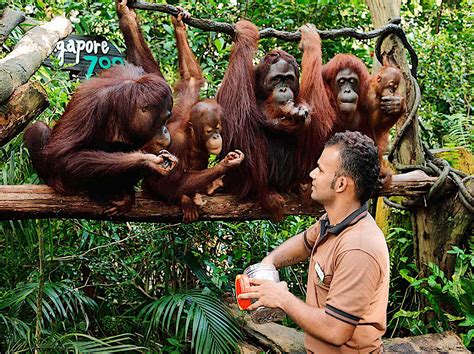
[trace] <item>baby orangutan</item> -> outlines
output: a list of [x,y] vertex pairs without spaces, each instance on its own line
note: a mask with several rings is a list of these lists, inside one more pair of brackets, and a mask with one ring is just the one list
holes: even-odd
[[[384,65],[370,80],[368,89],[367,98],[369,109],[368,135],[372,137],[378,148],[380,161],[382,164],[382,156],[389,143],[389,131],[405,113],[406,110],[405,99],[401,92],[402,91],[403,77],[399,69],[390,65],[384,61]],[[380,176],[381,182],[385,187],[391,182],[391,172],[386,168],[382,166]]]
[[[187,223],[197,220],[199,216],[198,206],[203,204],[200,193],[211,195],[223,185],[222,178],[228,170],[239,165],[244,160],[244,154],[238,150],[228,153],[224,159],[211,168],[207,168],[209,154],[219,154],[222,148],[221,125],[222,108],[213,100],[202,100],[193,106],[189,115],[188,119],[174,121],[168,124],[172,139],[172,144],[169,149],[178,157],[179,162],[175,169],[166,177],[149,176],[144,179],[143,186],[144,190],[153,195],[172,203],[179,203],[183,212],[183,221]],[[162,148],[158,145],[149,144],[143,148],[144,152],[156,153]]]

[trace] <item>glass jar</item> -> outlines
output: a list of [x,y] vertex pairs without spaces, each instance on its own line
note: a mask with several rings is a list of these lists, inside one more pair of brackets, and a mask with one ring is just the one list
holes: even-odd
[[[271,264],[267,264],[257,263],[248,267],[244,271],[244,275],[246,275],[250,278],[269,280],[276,282],[280,282],[278,270]],[[250,315],[253,322],[259,324],[282,320],[285,316],[285,312],[278,308],[269,308],[262,306],[254,310],[249,312]]]

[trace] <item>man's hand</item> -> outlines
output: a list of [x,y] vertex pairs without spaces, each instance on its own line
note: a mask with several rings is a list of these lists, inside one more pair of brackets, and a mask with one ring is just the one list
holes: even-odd
[[283,305],[285,301],[291,294],[288,290],[287,283],[283,281],[279,282],[278,283],[270,280],[266,280],[250,278],[249,280],[251,285],[255,285],[250,287],[249,292],[244,293],[239,295],[239,299],[256,299],[258,300],[248,307],[248,310],[254,310],[261,306],[272,308],[280,308],[284,310]]

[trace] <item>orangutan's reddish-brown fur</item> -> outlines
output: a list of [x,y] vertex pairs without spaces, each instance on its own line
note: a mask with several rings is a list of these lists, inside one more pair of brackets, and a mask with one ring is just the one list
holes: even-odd
[[316,28],[312,25],[308,24],[301,28],[301,39],[299,47],[303,52],[302,62],[301,85],[300,92],[298,100],[306,102],[310,110],[310,117],[311,121],[309,129],[303,131],[298,140],[298,168],[300,172],[298,182],[302,182],[309,179],[309,174],[316,166],[325,143],[330,136],[334,125],[336,121],[336,113],[331,104],[330,97],[326,91],[324,81],[322,75],[322,61],[321,40]]
[[373,75],[368,85],[367,106],[370,113],[368,121],[364,127],[368,135],[374,139],[379,151],[379,159],[381,163],[381,179],[384,186],[387,186],[391,180],[391,172],[386,168],[382,166],[382,157],[389,143],[389,131],[406,112],[406,108],[405,99],[402,94],[403,86],[403,76],[399,69],[390,65],[386,62],[377,73]]
[[[367,90],[370,77],[367,67],[359,58],[351,54],[338,54],[323,66],[322,73],[328,96],[330,99],[332,107],[336,115],[336,121],[334,125],[333,132],[338,132],[346,130],[357,130],[367,114],[366,105]],[[355,111],[348,113],[342,113],[339,107],[337,98],[338,92],[335,92],[334,88],[336,85],[335,80],[338,74],[345,69],[349,69],[358,76],[359,82],[359,87],[357,107]]]
[[257,27],[248,21],[239,21],[236,25],[236,36],[234,45],[231,52],[229,64],[217,96],[217,100],[224,110],[223,131],[225,138],[223,146],[223,153],[239,148],[245,153],[246,157],[240,168],[234,170],[226,176],[226,189],[241,198],[253,197],[260,201],[262,205],[280,217],[282,198],[278,195],[274,195],[270,190],[268,183],[269,172],[267,163],[268,143],[263,131],[262,123],[265,119],[257,103],[255,72],[253,64],[253,56],[256,51],[259,37]]
[[[224,108],[223,126],[225,139],[224,152],[237,148],[242,149],[247,156],[241,167],[225,176],[231,191],[241,198],[255,198],[277,219],[282,217],[282,199],[278,192],[286,192],[309,175],[310,170],[315,167],[316,161],[332,124],[333,116],[325,90],[316,90],[323,87],[321,72],[321,54],[308,43],[304,56],[305,76],[303,79],[305,92],[300,94],[299,83],[299,73],[295,58],[283,51],[277,50],[268,53],[257,67],[253,67],[253,59],[258,43],[258,27],[247,21],[239,21],[236,25],[236,35],[230,58],[229,65],[217,96],[218,101]],[[265,87],[265,79],[270,72],[273,65],[284,60],[293,69],[296,80],[291,87],[294,102],[277,102]]]
[[[382,156],[388,144],[388,134],[390,129],[405,112],[405,101],[400,92],[400,84],[403,79],[400,71],[386,62],[377,74],[370,76],[367,67],[359,58],[349,54],[338,54],[323,67],[323,74],[328,94],[331,98],[332,106],[337,115],[337,119],[334,128],[334,132],[348,130],[357,130],[371,137],[377,145],[379,152],[379,158],[382,164]],[[338,86],[335,80],[339,73],[347,68],[357,75],[359,81],[358,90],[358,99],[356,109],[351,112],[341,112],[337,98],[339,93],[334,88]],[[391,179],[391,173],[387,168],[381,167],[380,182],[385,186],[389,184]]]
[[[143,189],[152,195],[169,202],[179,204],[183,211],[183,220],[188,223],[199,218],[198,208],[193,199],[197,193],[213,193],[216,187],[221,184],[220,178],[231,168],[239,164],[243,156],[238,153],[231,153],[214,167],[208,169],[209,146],[212,145],[220,151],[221,147],[220,133],[221,127],[222,108],[216,101],[211,99],[199,100],[199,93],[204,81],[201,69],[189,46],[186,34],[186,28],[181,19],[187,14],[181,12],[177,18],[172,18],[178,51],[178,56],[180,79],[175,86],[176,102],[172,116],[167,125],[171,136],[170,152],[180,160],[175,168],[167,177],[155,176],[147,176],[143,182]],[[126,1],[117,1],[117,11],[122,13],[120,21],[120,26],[125,38],[128,58],[139,65],[143,64],[149,70],[155,70],[160,67],[155,61],[145,42],[139,27],[135,13],[126,6]],[[151,142],[141,149],[150,153],[158,153],[162,147],[159,143]]]
[[[81,84],[73,95],[63,115],[52,130],[44,123],[38,122],[26,129],[24,138],[35,168],[42,179],[59,193],[69,193],[88,192],[93,197],[109,200],[118,199],[115,212],[125,212],[133,205],[134,195],[133,187],[145,171],[154,171],[152,164],[157,164],[156,156],[139,152],[138,149],[151,139],[161,140],[165,148],[170,140],[164,127],[165,117],[161,118],[164,109],[171,111],[171,89],[160,75],[146,73],[140,68],[130,65],[122,65],[103,71],[100,75]],[[143,113],[141,109],[149,109],[150,113]]]

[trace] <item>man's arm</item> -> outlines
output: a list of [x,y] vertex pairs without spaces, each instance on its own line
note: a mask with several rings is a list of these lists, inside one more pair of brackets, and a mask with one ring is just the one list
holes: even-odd
[[326,306],[322,309],[308,305],[289,292],[285,282],[276,283],[272,281],[250,278],[251,286],[247,292],[239,295],[240,299],[258,299],[247,310],[254,310],[260,306],[264,306],[273,308],[278,307],[284,311],[310,335],[335,345],[341,345],[345,343],[352,337],[355,327],[366,312],[373,300],[374,294],[380,284],[381,270],[378,264],[372,256],[361,250],[352,250],[341,253],[337,258],[337,263],[326,300]]
[[249,293],[240,294],[238,298],[258,298],[258,300],[251,305],[247,310],[254,310],[261,306],[280,308],[298,324],[304,331],[312,336],[337,346],[344,344],[351,338],[356,326],[342,321],[327,314],[324,309],[320,309],[307,304],[289,292],[285,282],[276,283],[268,280],[262,280],[250,278],[250,283],[258,286],[251,286]]
[[277,269],[296,264],[307,259],[311,253],[311,249],[315,242],[319,233],[320,222],[317,223],[303,232],[294,236],[286,241],[275,249],[262,260],[261,263],[268,264],[273,264]]
[[312,336],[337,346],[343,345],[345,343],[352,337],[356,326],[351,324],[346,323],[327,314],[324,309],[320,309],[307,304],[292,294],[288,292],[289,296],[285,297],[282,306],[283,311],[289,316],[307,333]]
[[305,246],[304,239],[304,233],[301,233],[294,236],[287,240],[282,244],[275,249],[262,260],[261,263],[268,264],[273,264],[277,269],[292,265],[307,259],[310,254],[310,250]]

